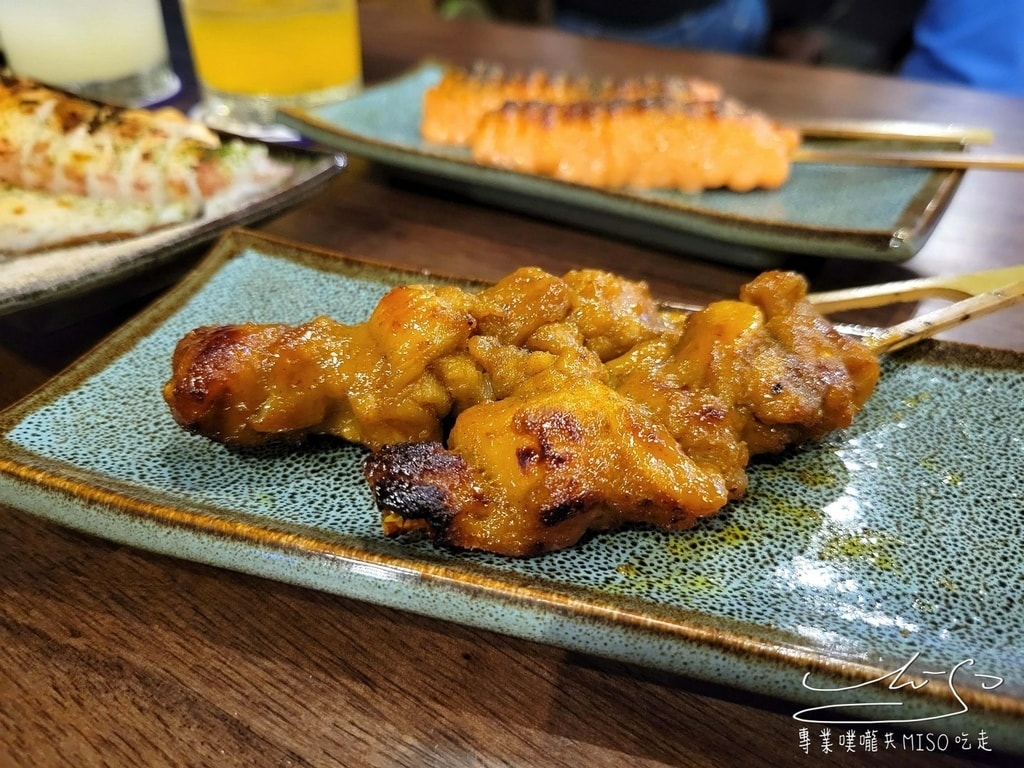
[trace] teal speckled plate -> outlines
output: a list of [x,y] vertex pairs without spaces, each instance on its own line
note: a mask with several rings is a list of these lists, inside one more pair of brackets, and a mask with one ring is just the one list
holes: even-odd
[[708,258],[755,267],[771,265],[784,253],[894,261],[910,259],[927,239],[962,178],[962,171],[938,171],[910,168],[797,164],[789,181],[780,190],[739,194],[722,190],[691,194],[663,191],[605,191],[531,175],[474,164],[467,150],[425,143],[419,134],[422,94],[442,75],[439,64],[426,63],[398,78],[370,88],[351,100],[307,110],[284,110],[280,120],[324,145],[369,158],[481,200],[668,249],[700,254]]
[[748,496],[687,533],[668,534],[639,529],[597,536],[570,550],[525,560],[441,551],[428,543],[386,540],[359,469],[363,450],[327,439],[305,447],[234,451],[182,431],[173,421],[160,395],[174,345],[185,332],[199,325],[251,321],[296,323],[324,312],[349,322],[363,320],[390,285],[428,278],[236,231],[223,238],[205,262],[170,294],[49,385],[0,415],[0,501],[87,532],[138,547],[788,699],[802,720],[846,721],[832,706],[846,703],[852,715],[950,738],[985,733],[990,747],[1024,752],[1024,602],[1021,598],[1024,522],[1024,360],[1019,354],[932,342],[886,358],[880,388],[851,428],[803,450],[754,465]]

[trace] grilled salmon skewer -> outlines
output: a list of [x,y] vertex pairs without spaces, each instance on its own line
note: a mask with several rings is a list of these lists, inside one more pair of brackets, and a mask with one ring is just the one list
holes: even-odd
[[481,118],[488,113],[500,108],[507,102],[536,102],[559,104],[599,100],[662,98],[678,101],[713,100],[721,97],[721,89],[715,84],[700,80],[675,77],[646,77],[593,81],[588,78],[549,74],[539,69],[526,73],[511,73],[496,65],[478,64],[471,69],[447,68],[439,82],[424,94],[421,134],[428,141],[448,145],[465,146],[470,143]]
[[759,188],[777,188],[788,179],[793,154],[800,143],[799,132],[770,120],[767,116],[731,100],[687,102],[661,98],[632,101],[593,102],[564,105],[510,102],[483,117],[473,138],[472,153],[476,162],[601,188],[664,188],[691,192],[722,187],[741,192]]
[[649,77],[598,81],[549,75],[541,71],[510,75],[499,67],[479,65],[471,71],[449,68],[438,83],[424,94],[421,134],[428,142],[471,147],[473,158],[479,163],[601,188],[664,188],[692,192],[722,187],[737,191],[778,187],[788,179],[792,161],[801,139],[800,132],[724,96],[719,85],[697,79]]
[[552,76],[539,70],[530,73],[506,74],[500,67],[479,65],[469,71],[455,68],[447,69],[439,82],[424,94],[421,133],[427,141],[448,145],[463,146],[468,144],[481,117],[508,101],[521,100],[537,100],[554,103],[577,101],[589,97],[591,84],[585,80],[576,80],[562,76]]

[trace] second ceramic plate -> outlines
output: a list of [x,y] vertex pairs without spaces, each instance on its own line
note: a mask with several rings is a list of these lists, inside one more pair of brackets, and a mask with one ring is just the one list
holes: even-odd
[[325,312],[344,322],[362,322],[390,286],[443,278],[377,266],[243,232],[229,233],[194,273],[74,367],[0,416],[0,505],[9,505],[115,541],[547,643],[789,699],[804,723],[884,722],[949,739],[986,733],[990,748],[1024,753],[1024,600],[1020,599],[1024,494],[1024,362],[1018,353],[930,343],[886,357],[880,386],[852,426],[806,448],[751,466],[749,494],[690,531],[668,534],[640,528],[590,537],[577,547],[526,560],[441,550],[425,542],[386,539],[359,466],[365,451],[337,440],[254,450],[232,450],[185,432],[174,422],[161,396],[176,341],[196,326],[240,322],[303,322]]
[[928,237],[962,178],[962,172],[890,167],[797,164],[788,183],[779,190],[739,194],[723,190],[692,194],[665,191],[606,191],[476,164],[465,149],[428,144],[420,136],[422,94],[442,77],[441,65],[426,63],[400,77],[370,88],[351,100],[308,110],[285,110],[280,120],[324,145],[381,162],[481,200],[654,245],[759,268],[776,263],[779,255],[788,253],[894,261],[904,261],[915,254]]

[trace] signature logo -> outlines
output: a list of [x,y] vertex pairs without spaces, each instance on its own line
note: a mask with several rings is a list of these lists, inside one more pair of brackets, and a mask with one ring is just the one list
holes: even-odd
[[[824,724],[916,723],[952,717],[966,713],[969,709],[958,691],[958,681],[968,674],[981,681],[980,686],[986,691],[998,688],[1004,681],[1002,677],[967,671],[976,664],[972,658],[964,659],[947,670],[911,670],[921,657],[916,652],[906,663],[871,680],[849,686],[837,687],[815,687],[809,681],[812,673],[806,673],[801,682],[805,689],[821,693],[854,694],[859,691],[877,691],[880,687],[893,692],[908,688],[914,692],[933,683],[943,686],[953,697],[950,711],[928,716],[914,717],[895,717],[882,720],[852,720],[835,711],[840,709],[861,708],[892,708],[896,710],[905,704],[900,701],[873,701],[857,700],[855,695],[849,700],[803,709],[793,715],[794,719],[802,722]],[[828,714],[835,712],[834,718]]]

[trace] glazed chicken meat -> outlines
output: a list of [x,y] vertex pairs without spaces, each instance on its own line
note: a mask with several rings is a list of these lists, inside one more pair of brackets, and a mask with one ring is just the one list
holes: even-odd
[[718,301],[695,313],[663,311],[645,285],[592,269],[555,276],[527,267],[476,293],[451,286],[412,285],[391,289],[364,324],[344,325],[322,316],[302,325],[243,325],[197,328],[178,342],[164,396],[175,418],[184,428],[231,445],[253,445],[276,440],[298,441],[310,434],[331,434],[370,449],[363,466],[387,536],[424,535],[442,545],[523,557],[570,546],[589,532],[640,524],[681,531],[745,494],[750,457],[810,441],[849,424],[873,390],[879,371],[877,358],[861,344],[840,334],[806,302],[806,281],[794,272],[767,272],[743,287],[737,300]]

